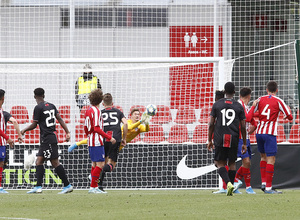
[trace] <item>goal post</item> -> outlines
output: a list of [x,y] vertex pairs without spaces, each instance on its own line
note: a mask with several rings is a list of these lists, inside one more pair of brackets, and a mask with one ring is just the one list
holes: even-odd
[[[122,110],[126,118],[130,118],[130,109],[137,105],[141,110],[149,104],[155,104],[158,108],[158,113],[150,122],[151,131],[140,135],[120,152],[116,169],[111,173],[107,174],[105,188],[112,189],[193,188],[218,188],[218,176],[215,169],[195,176],[189,174],[183,178],[176,172],[184,157],[186,166],[178,169],[194,169],[209,166],[213,163],[213,154],[206,151],[207,131],[207,122],[209,110],[214,101],[214,93],[216,89],[222,89],[226,81],[230,80],[231,74],[232,62],[224,62],[224,57],[194,58],[149,58],[28,58],[0,59],[0,72],[2,79],[0,85],[6,92],[5,102],[3,108],[19,120],[21,129],[29,125],[32,121],[33,109],[36,104],[33,95],[33,90],[38,87],[45,88],[45,100],[55,104],[63,118],[68,120],[67,125],[71,133],[71,141],[67,143],[63,142],[64,133],[61,127],[57,125],[60,159],[65,168],[71,183],[78,189],[87,189],[89,185],[90,162],[86,146],[79,147],[70,154],[67,150],[69,145],[84,138],[82,119],[82,113],[75,100],[75,84],[78,78],[85,72],[90,72],[99,79],[103,93],[112,93],[114,105]],[[31,188],[35,181],[34,175],[35,167],[27,171],[23,169],[24,158],[29,154],[37,152],[39,144],[38,136],[40,131],[36,130],[25,135],[25,143],[17,144],[14,150],[8,150],[9,164],[3,173],[7,177],[3,187],[14,189],[18,188],[22,189]],[[54,189],[61,186],[61,182],[48,162],[47,162],[44,184],[45,188]],[[8,124],[8,135],[15,137],[13,126]],[[19,108],[24,106],[26,111],[16,111],[15,107]],[[92,68],[87,71],[84,66],[89,63]],[[67,106],[68,110],[62,109]]]

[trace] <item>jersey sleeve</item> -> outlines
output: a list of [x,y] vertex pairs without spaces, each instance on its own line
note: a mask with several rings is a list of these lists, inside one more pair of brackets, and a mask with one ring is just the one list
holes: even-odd
[[39,122],[41,115],[41,109],[37,104],[34,109],[33,120],[37,122]]
[[212,109],[210,115],[215,118],[217,117],[216,108],[216,104],[213,104]]
[[239,120],[241,121],[246,119],[245,113],[244,109],[240,103],[239,106],[240,104],[239,111]]
[[139,127],[140,132],[148,132],[149,130],[149,125],[145,125],[141,124]]
[[290,111],[287,105],[282,101],[280,101],[279,104],[279,108],[281,112],[285,115],[286,118],[287,116],[287,119],[292,120],[293,118],[293,116],[292,116]]
[[7,123],[12,116],[11,114],[5,111],[3,111],[4,119],[5,119],[5,123]]

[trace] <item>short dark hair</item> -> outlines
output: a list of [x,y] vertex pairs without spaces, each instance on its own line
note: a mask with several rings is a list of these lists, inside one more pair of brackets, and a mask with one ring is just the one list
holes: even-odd
[[137,108],[133,108],[130,113],[131,116],[133,113],[133,112],[138,111],[140,114],[140,110]]
[[235,84],[234,86],[233,82],[227,82],[224,87],[225,93],[226,94],[233,95],[235,92]]
[[45,92],[43,88],[36,88],[34,91],[34,95],[38,97],[44,97]]
[[216,90],[215,93],[215,101],[219,101],[217,100],[224,98],[224,94],[225,96],[224,91],[225,90]]
[[103,99],[103,103],[106,105],[111,105],[112,103],[113,98],[111,94],[110,93],[106,93],[105,95],[104,93]]
[[1,100],[4,96],[5,92],[3,89],[0,89],[0,98]]
[[241,97],[245,97],[251,94],[252,92],[251,88],[249,87],[244,87],[240,89],[240,95]]
[[269,81],[267,84],[267,90],[272,93],[276,92],[278,88],[277,82],[273,81]]
[[0,98],[1,100],[4,96],[5,95],[5,91],[2,89],[0,89]]
[[96,89],[94,90],[90,93],[88,98],[89,98],[91,105],[96,106],[100,104],[102,102],[103,98],[103,93],[101,89]]

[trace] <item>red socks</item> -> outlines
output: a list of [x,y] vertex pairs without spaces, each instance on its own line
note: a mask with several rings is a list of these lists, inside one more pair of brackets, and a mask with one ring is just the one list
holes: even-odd
[[267,162],[265,161],[261,161],[260,164],[261,179],[262,184],[263,183],[266,183],[267,179],[266,181],[266,170]]
[[266,189],[269,190],[272,188],[272,183],[274,172],[274,165],[270,164],[267,164],[266,167]]
[[250,170],[251,169],[247,168],[241,166],[238,170],[236,174],[235,181],[236,182],[238,182],[238,180],[242,180],[243,177],[245,182],[246,187],[250,187],[251,185],[250,183],[251,179],[251,175]]
[[235,180],[234,182],[238,182],[238,180],[242,180],[243,176],[243,169],[245,169],[241,166],[236,173]]
[[91,185],[89,186],[96,188],[94,187],[98,187],[98,182],[100,175],[100,174],[102,170],[100,167],[97,166],[93,169],[92,170],[91,177],[92,175]]

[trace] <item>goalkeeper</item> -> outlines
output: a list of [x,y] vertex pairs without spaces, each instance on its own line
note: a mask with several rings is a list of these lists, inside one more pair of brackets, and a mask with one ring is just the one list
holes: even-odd
[[[150,131],[149,120],[150,122],[150,116],[149,116],[145,113],[144,112],[141,119],[140,116],[140,112],[138,108],[134,108],[131,112],[131,118],[127,120],[128,128],[127,134],[126,137],[126,142],[122,141],[119,147],[119,151],[128,143],[141,133]],[[101,191],[105,191],[103,189],[103,182],[105,175],[106,172],[111,172],[115,167],[117,162],[116,158],[115,160],[111,160],[111,159],[108,154],[108,156],[105,161],[105,165],[100,175],[99,182],[98,186]],[[68,149],[69,152],[72,152],[76,147],[81,145],[83,144],[87,144],[87,139],[80,141],[75,144],[71,145]],[[104,102],[103,102],[106,109],[109,109],[107,105],[105,103],[105,96],[104,98]],[[125,123],[122,127],[122,131],[123,137],[125,136],[123,131]],[[104,117],[104,125],[105,123],[106,119]],[[105,154],[107,155],[107,153],[105,150]]]

